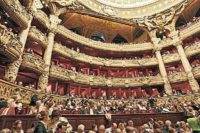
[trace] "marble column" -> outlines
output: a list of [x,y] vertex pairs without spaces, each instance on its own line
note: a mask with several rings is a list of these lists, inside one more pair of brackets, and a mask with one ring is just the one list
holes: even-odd
[[161,48],[159,47],[159,43],[160,39],[156,38],[152,38],[152,40],[154,44],[154,48],[157,60],[158,60],[160,73],[163,79],[164,83],[164,90],[166,94],[171,95],[172,93],[172,88],[169,81],[166,70],[162,57],[161,52],[160,53]]
[[192,68],[189,61],[188,61],[187,57],[183,48],[181,38],[180,40],[179,35],[177,31],[172,32],[170,35],[173,39],[173,43],[175,47],[176,46],[178,52],[181,59],[181,61],[183,65],[184,69],[187,74],[188,80],[191,88],[194,93],[198,92],[199,91],[199,87],[198,83],[194,77],[193,73],[192,72]]
[[57,26],[61,21],[58,17],[54,15],[50,15],[50,20],[51,24],[49,28],[50,30],[50,32],[48,34],[48,45],[45,50],[43,59],[44,59],[46,66],[47,66],[42,74],[39,78],[38,83],[38,89],[42,91],[46,92],[47,86],[48,86],[49,74],[51,63],[52,54],[54,43],[54,39],[56,31]]
[[26,45],[26,42],[28,35],[31,25],[31,24],[33,17],[31,16],[28,23],[28,27],[20,32],[18,36],[19,36],[19,40],[20,40],[22,44],[21,53],[22,53],[19,58],[19,59],[7,65],[6,70],[5,68],[5,73],[4,78],[5,80],[11,82],[15,82],[17,77],[20,66],[22,62],[22,57],[25,45]]

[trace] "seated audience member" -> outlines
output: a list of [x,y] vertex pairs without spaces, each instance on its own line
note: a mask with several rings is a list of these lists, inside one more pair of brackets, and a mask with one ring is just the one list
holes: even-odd
[[105,133],[105,126],[104,125],[100,125],[98,129],[98,133]]
[[42,111],[38,114],[39,123],[38,121],[35,126],[34,133],[47,133],[47,126],[48,116],[48,112]]
[[11,133],[11,130],[6,128],[7,129],[2,129],[0,132],[1,133]]
[[12,133],[24,133],[23,129],[22,128],[22,121],[20,120],[16,120],[13,124]]
[[68,123],[66,122],[60,122],[57,126],[56,131],[52,133],[71,133],[69,132],[68,131]]
[[1,115],[15,115],[15,103],[14,99],[9,99],[7,100],[7,104],[6,108],[3,108]]
[[189,125],[191,128],[193,132],[194,133],[200,133],[200,115],[197,117],[187,119],[187,121],[189,124]]
[[79,124],[81,125],[78,125],[77,129],[77,133],[85,133],[85,126],[83,124]]
[[97,133],[98,129],[96,124],[94,124],[93,123],[92,128],[89,132],[90,133]]
[[111,127],[106,129],[105,132],[106,133],[111,133],[115,132],[115,131],[117,128],[117,124],[116,123],[112,123],[112,126]]

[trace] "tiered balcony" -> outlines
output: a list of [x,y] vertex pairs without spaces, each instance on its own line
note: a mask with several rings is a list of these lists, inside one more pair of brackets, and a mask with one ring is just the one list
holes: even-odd
[[132,43],[126,44],[118,45],[110,43],[104,43],[97,41],[92,40],[88,38],[81,36],[69,30],[65,27],[61,25],[59,25],[57,29],[57,33],[58,33],[69,39],[85,46],[95,48],[95,49],[99,49],[107,51],[124,52],[135,52],[148,50],[152,50],[153,48],[153,44],[151,43],[146,43],[134,44],[130,44]]
[[173,73],[168,74],[168,76],[170,83],[176,83],[186,81],[188,80],[187,74],[184,72],[171,72]]
[[134,59],[115,59],[109,59],[97,57],[90,56],[82,53],[77,52],[66,47],[61,44],[57,43],[55,43],[53,51],[62,55],[68,58],[74,59],[79,61],[82,62],[83,62],[96,65],[112,67],[131,67],[148,66],[154,66],[158,64],[157,60],[156,58],[152,58]]
[[98,86],[107,86],[112,87],[110,86],[117,87],[133,87],[137,86],[154,85],[161,85],[163,84],[163,80],[161,76],[160,75],[154,76],[145,77],[129,78],[107,78],[99,76],[93,76],[80,73],[70,70],[66,69],[53,65],[52,64],[50,71],[50,77],[51,77],[62,80],[68,81],[72,81],[76,83],[91,85]]
[[36,72],[41,74],[42,73],[43,73],[46,67],[44,60],[42,59],[43,58],[33,53],[24,53],[23,56],[23,58],[21,66],[27,68],[28,68]]
[[22,6],[18,0],[0,0],[0,5],[4,6],[3,7],[7,12],[12,19],[24,29],[28,26],[28,23],[30,18],[30,14],[26,11],[25,7]]
[[30,29],[29,34],[28,36],[33,40],[38,42],[39,43],[44,47],[46,47],[48,44],[48,39],[46,35],[40,31],[34,26],[33,25]]
[[18,59],[20,57],[21,53],[22,43],[18,40],[17,35],[16,35],[5,26],[0,24],[0,50],[1,54],[3,54],[9,58],[9,59],[14,60]]

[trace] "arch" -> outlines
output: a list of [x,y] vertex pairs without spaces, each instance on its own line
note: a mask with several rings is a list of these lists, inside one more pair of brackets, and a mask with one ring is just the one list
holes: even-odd
[[119,44],[124,43],[128,43],[128,41],[123,37],[119,34],[117,34],[112,41],[112,43],[116,43]]
[[180,16],[176,22],[175,27],[179,27],[183,25],[187,24],[187,23],[184,17],[182,16]]
[[93,34],[92,33],[91,38],[92,40],[104,42],[106,41],[104,36],[103,33],[99,32],[97,32]]
[[77,34],[81,35],[82,33],[82,31],[80,27],[78,27],[69,29],[71,31]]
[[200,17],[200,7],[195,15],[195,17]]

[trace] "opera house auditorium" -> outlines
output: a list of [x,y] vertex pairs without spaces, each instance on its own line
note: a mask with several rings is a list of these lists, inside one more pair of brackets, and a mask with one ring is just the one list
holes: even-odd
[[200,19],[200,0],[0,0],[0,133],[200,133]]

